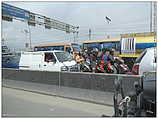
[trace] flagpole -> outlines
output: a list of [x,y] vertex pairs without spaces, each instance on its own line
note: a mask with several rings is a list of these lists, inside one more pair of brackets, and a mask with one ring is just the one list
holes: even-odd
[[[105,17],[108,24],[110,24],[110,23],[112,20],[107,16]],[[107,35],[108,40],[110,37],[110,35]]]

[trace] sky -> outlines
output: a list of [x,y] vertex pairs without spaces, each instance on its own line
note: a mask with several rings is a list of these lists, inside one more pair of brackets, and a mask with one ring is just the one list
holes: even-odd
[[[77,38],[75,38],[75,42],[81,42],[89,39],[89,29],[91,29],[91,36],[90,40],[101,39],[105,39],[108,35],[112,38],[116,37],[120,37],[120,34],[127,33],[146,32],[150,32],[150,2],[112,2],[84,2],[46,2],[16,2],[11,1],[6,3],[23,9],[55,19],[75,26],[79,26],[79,33]],[[23,22],[15,20],[12,22],[2,21],[2,36],[5,40],[5,44],[12,49],[21,49],[25,47],[25,43],[29,43],[29,35],[24,32],[24,28],[28,30],[28,26],[26,22]],[[31,26],[31,39],[32,45],[44,43],[72,42],[74,41],[74,37],[73,33],[68,34],[66,32],[54,29],[49,30],[44,28],[44,26],[38,26],[34,27]],[[105,18],[107,15],[112,21],[108,24]]]

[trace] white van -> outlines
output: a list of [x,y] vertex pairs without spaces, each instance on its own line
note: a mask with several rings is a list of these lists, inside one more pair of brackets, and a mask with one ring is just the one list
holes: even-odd
[[78,68],[76,63],[73,59],[71,55],[67,52],[61,51],[57,51],[53,50],[55,51],[46,51],[30,52],[23,52],[22,51],[20,60],[19,65],[19,69],[32,70],[37,70],[54,71],[78,71]]

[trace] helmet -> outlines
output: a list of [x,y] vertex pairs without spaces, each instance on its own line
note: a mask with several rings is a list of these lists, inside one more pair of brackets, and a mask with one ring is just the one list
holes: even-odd
[[92,52],[93,51],[94,52],[98,52],[99,51],[98,48],[93,48]]
[[110,52],[114,52],[116,50],[112,48],[111,47]]
[[114,54],[115,49],[110,49],[110,53],[109,51],[110,54]]

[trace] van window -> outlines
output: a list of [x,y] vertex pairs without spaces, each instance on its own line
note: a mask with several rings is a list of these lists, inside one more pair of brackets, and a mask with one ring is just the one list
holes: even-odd
[[140,63],[142,59],[145,55],[147,52],[147,50],[146,50],[136,59],[135,63]]
[[73,59],[71,55],[67,52],[55,52],[55,54],[57,58],[59,61],[59,62],[72,61]]
[[56,60],[53,53],[45,53],[45,62],[56,62]]
[[70,47],[66,47],[66,51],[70,53],[71,52],[71,48]]

